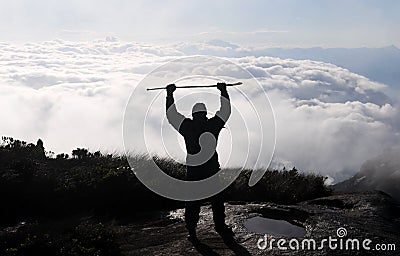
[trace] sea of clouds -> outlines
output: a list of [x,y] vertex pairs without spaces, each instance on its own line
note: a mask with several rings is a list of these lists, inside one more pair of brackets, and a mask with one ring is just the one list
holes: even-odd
[[[32,142],[40,138],[44,140],[46,149],[56,152],[68,152],[77,147],[86,147],[92,150],[123,151],[122,131],[124,111],[130,95],[135,87],[148,73],[162,64],[180,57],[196,54],[211,54],[222,56],[246,69],[257,79],[269,96],[275,114],[276,128],[276,148],[272,167],[295,165],[298,169],[327,175],[336,182],[349,177],[358,171],[363,162],[389,148],[400,144],[400,123],[398,102],[395,98],[383,93],[385,86],[332,64],[306,60],[279,59],[265,56],[259,57],[252,56],[251,51],[246,52],[248,56],[232,57],[232,51],[240,51],[224,45],[206,44],[179,44],[166,46],[121,42],[112,38],[90,42],[70,42],[58,40],[38,43],[14,44],[0,43],[0,135],[13,137]],[[164,118],[164,109],[159,110],[160,120]],[[163,147],[153,149],[161,154]]]

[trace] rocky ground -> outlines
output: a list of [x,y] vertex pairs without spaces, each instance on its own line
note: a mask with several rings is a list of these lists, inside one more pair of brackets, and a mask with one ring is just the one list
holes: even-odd
[[[202,206],[201,219],[198,228],[198,235],[200,242],[193,244],[186,239],[187,234],[184,226],[183,215],[184,209],[179,209],[171,212],[153,213],[144,214],[139,219],[113,223],[113,228],[117,235],[117,240],[121,247],[123,254],[128,255],[261,255],[394,255],[400,255],[400,208],[398,203],[389,196],[380,192],[367,192],[363,193],[341,194],[300,203],[295,205],[255,204],[226,203],[227,222],[233,229],[235,234],[234,241],[225,241],[214,231],[210,206]],[[273,250],[262,250],[257,247],[257,241],[265,235],[248,231],[243,224],[248,218],[259,216],[275,219],[281,219],[306,228],[306,238],[313,238],[318,242],[327,237],[337,238],[337,228],[343,228],[347,229],[347,238],[363,240],[368,239],[372,240],[370,247],[374,247],[378,243],[393,244],[397,247],[395,251],[331,250],[326,245],[324,250],[278,250],[275,246]]]

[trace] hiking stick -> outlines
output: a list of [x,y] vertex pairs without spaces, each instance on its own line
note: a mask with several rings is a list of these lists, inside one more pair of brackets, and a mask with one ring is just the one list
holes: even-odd
[[[177,89],[182,88],[206,88],[217,87],[217,85],[215,84],[213,85],[192,85],[180,86],[176,86]],[[165,87],[157,87],[153,88],[149,88],[145,89],[148,91],[155,90],[162,90],[167,88]],[[238,83],[226,84],[226,86],[233,86],[240,85],[243,83],[241,82],[236,82]]]

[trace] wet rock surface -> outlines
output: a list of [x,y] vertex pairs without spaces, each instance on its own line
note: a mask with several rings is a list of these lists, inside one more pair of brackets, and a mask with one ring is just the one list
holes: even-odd
[[[222,238],[215,232],[210,205],[202,206],[201,217],[197,230],[198,237],[200,242],[193,244],[187,240],[187,234],[184,224],[183,216],[184,210],[180,209],[169,212],[163,212],[150,215],[144,214],[140,220],[114,223],[114,229],[117,235],[117,240],[121,247],[123,254],[128,255],[262,255],[399,255],[400,243],[400,211],[399,204],[389,196],[380,192],[364,192],[338,195],[306,201],[295,205],[279,205],[270,203],[262,204],[226,203],[226,223],[232,227],[235,234],[234,241]],[[377,243],[394,244],[398,247],[395,251],[333,250],[326,245],[322,250],[279,250],[275,242],[273,250],[262,250],[257,247],[257,241],[265,234],[251,232],[245,228],[244,223],[247,219],[257,216],[282,220],[305,228],[306,234],[304,238],[298,238],[301,244],[302,239],[314,239],[317,243],[317,248],[323,238],[338,238],[337,233],[338,228],[345,228],[348,234],[342,238],[360,239],[360,244],[365,238],[373,241],[368,245],[373,248]],[[288,242],[292,238],[267,236],[275,239],[286,238]]]

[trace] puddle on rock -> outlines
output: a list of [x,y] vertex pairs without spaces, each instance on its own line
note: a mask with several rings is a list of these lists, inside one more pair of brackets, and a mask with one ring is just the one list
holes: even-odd
[[279,220],[271,219],[257,216],[252,218],[248,219],[244,222],[244,226],[250,231],[252,232],[266,234],[275,236],[298,237],[303,237],[306,233],[305,228],[294,225],[284,220]]

